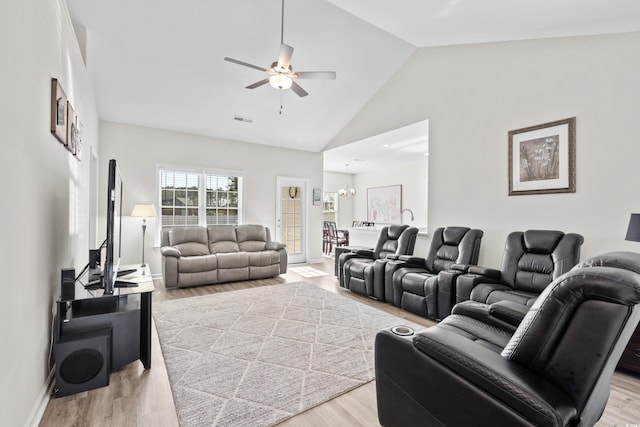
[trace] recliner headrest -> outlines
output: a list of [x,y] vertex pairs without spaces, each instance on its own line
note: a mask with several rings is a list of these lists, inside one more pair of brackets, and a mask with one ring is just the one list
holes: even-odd
[[549,253],[553,252],[559,241],[564,235],[564,233],[560,231],[540,230],[526,230],[523,236],[525,246],[529,252],[538,253]]
[[443,243],[450,245],[458,245],[461,241],[465,235],[471,228],[465,227],[458,227],[452,226],[454,227],[446,227],[443,231]]
[[388,226],[388,229],[387,234],[389,239],[392,239],[397,240],[405,229],[409,227],[408,225],[400,224],[393,224]]

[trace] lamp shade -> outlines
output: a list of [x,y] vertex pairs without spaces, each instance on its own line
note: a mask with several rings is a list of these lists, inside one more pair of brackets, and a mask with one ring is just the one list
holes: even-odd
[[640,213],[632,213],[630,217],[627,233],[625,239],[629,241],[636,241],[640,242]]
[[133,209],[131,213],[131,217],[156,217],[156,212],[153,204],[136,204]]

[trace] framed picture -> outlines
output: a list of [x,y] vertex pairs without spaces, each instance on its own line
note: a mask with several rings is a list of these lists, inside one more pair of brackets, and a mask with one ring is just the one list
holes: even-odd
[[575,117],[511,131],[508,133],[509,191],[509,196],[517,195],[557,193],[575,192]]
[[76,117],[77,132],[76,143],[76,150],[75,154],[77,159],[80,161],[82,160],[83,147],[84,133],[84,127],[77,116]]
[[58,80],[54,78],[51,81],[51,118],[50,131],[62,144],[67,145],[67,129],[66,125],[67,115],[67,98]]
[[319,188],[314,188],[313,191],[313,204],[314,206],[318,206],[321,205],[321,189]]
[[77,139],[77,135],[78,137],[76,118],[75,112],[71,104],[67,100],[67,135],[66,140],[67,142],[66,147],[72,154],[76,155]]
[[390,186],[371,188],[367,189],[367,221],[378,223],[401,223],[402,189],[401,185]]

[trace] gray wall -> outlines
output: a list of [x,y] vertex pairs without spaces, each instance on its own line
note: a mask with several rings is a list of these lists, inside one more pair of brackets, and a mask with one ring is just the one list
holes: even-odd
[[[428,217],[430,230],[440,226],[465,224],[485,230],[479,263],[491,266],[499,265],[507,233],[514,230],[545,228],[581,233],[586,237],[581,258],[612,250],[639,250],[638,244],[624,241],[629,214],[640,211],[640,171],[635,164],[640,157],[640,145],[637,135],[637,119],[640,113],[640,54],[640,32],[615,35],[508,42],[419,49],[385,86],[326,148],[332,148],[428,118],[430,126],[429,187]],[[577,120],[577,193],[508,197],[507,131],[574,116]]]
[[[3,136],[0,145],[0,167],[3,185],[2,220],[0,224],[3,242],[0,257],[4,303],[0,315],[2,346],[0,353],[1,378],[0,385],[0,425],[19,426],[37,420],[47,398],[48,358],[53,305],[60,292],[60,269],[64,267],[82,268],[87,261],[89,242],[89,184],[90,150],[97,150],[98,121],[92,86],[84,67],[64,2],[60,0],[11,0],[4,2],[0,16],[0,51],[2,55],[2,77],[0,83],[0,127]],[[52,76],[58,78],[84,127],[84,158],[79,163],[49,131]]]

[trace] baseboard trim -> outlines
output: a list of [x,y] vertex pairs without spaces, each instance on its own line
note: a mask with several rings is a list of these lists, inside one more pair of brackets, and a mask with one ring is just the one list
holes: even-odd
[[41,389],[37,399],[25,424],[25,427],[38,427],[43,416],[51,396],[55,371],[55,366],[54,366]]

